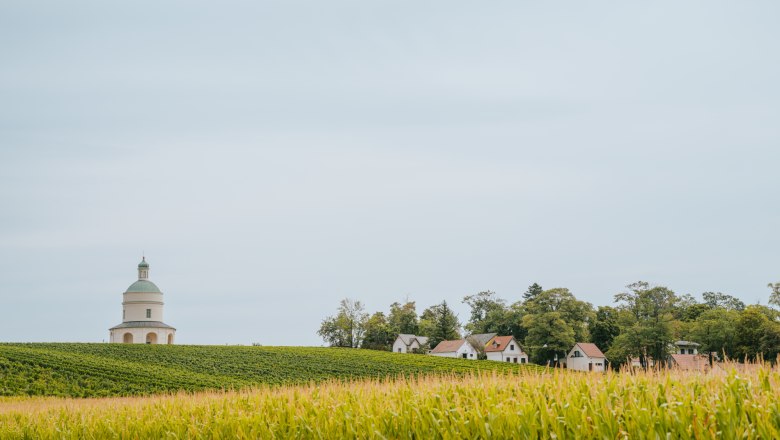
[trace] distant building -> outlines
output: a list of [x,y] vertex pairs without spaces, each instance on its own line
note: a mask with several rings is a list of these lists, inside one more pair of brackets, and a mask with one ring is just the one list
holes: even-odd
[[466,359],[476,360],[479,352],[474,346],[465,339],[461,339],[457,340],[449,340],[441,341],[430,353],[431,355],[441,357],[461,358]]
[[155,284],[148,280],[149,266],[144,257],[138,267],[138,280],[129,286],[123,294],[123,312],[122,323],[110,329],[110,342],[114,343],[159,344],[173,344],[175,336],[176,329],[163,322],[163,294]]
[[523,351],[513,336],[494,336],[486,345],[484,350],[488,360],[500,361],[516,363],[528,363],[528,356]]
[[586,343],[578,342],[567,355],[566,364],[568,369],[583,371],[597,371],[601,372],[605,371],[606,365],[606,357],[598,347],[592,343]]
[[676,354],[697,355],[698,353],[698,347],[700,347],[700,344],[695,342],[681,340],[674,343],[674,350]]
[[395,342],[394,342],[392,351],[395,353],[411,353],[417,350],[427,350],[429,338],[422,336],[418,336],[410,334],[399,334]]
[[708,356],[695,354],[670,354],[670,367],[682,370],[691,371],[707,371],[711,368]]

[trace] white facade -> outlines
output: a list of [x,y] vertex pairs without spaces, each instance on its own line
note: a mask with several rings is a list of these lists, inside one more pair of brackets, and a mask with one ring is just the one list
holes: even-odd
[[599,349],[593,344],[577,343],[567,355],[566,366],[569,369],[581,371],[587,371],[602,372],[606,370],[606,359]]
[[[477,350],[469,343],[465,340],[460,340],[461,344],[455,350],[451,350],[440,352],[435,352],[435,350],[430,353],[431,355],[440,357],[459,358],[474,360],[476,360],[478,356]],[[456,342],[454,341],[442,341],[445,342]]]
[[174,344],[176,329],[163,322],[163,294],[154,283],[148,280],[149,266],[144,257],[142,261],[138,266],[138,280],[129,287],[123,294],[122,323],[110,329],[110,342],[115,343],[158,344]]
[[489,342],[485,352],[487,360],[517,363],[528,363],[528,356],[520,347],[512,337],[507,343],[503,344],[505,348],[500,351],[491,351],[490,347],[492,342]]
[[429,338],[408,334],[399,334],[393,345],[392,350],[395,353],[411,353],[422,348],[428,349],[422,345],[427,343]]

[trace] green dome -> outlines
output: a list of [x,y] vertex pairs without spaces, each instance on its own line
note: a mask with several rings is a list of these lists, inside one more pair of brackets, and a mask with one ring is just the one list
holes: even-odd
[[155,284],[150,281],[146,280],[138,280],[128,287],[125,293],[162,293],[159,289]]
[[144,267],[149,267],[149,264],[145,261],[145,257],[138,265],[139,268]]

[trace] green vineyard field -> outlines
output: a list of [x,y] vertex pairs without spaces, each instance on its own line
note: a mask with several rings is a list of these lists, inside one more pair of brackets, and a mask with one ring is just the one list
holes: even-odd
[[539,367],[490,361],[476,361],[353,349],[304,347],[192,346],[63,343],[30,344],[0,344],[0,396],[24,396],[99,397],[145,395],[183,391],[190,392],[217,389],[240,389],[258,385],[301,384],[337,379],[386,378],[450,373],[457,374],[491,371],[507,372],[528,371]]

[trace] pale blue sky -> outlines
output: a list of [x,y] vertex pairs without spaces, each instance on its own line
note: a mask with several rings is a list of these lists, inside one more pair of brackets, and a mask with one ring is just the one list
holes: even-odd
[[610,303],[623,286],[638,279],[669,286],[680,294],[719,290],[751,303],[768,299],[767,282],[780,280],[780,109],[779,4],[775,2],[471,2],[449,1],[45,2],[4,1],[0,6],[0,258],[3,341],[102,341],[121,319],[121,292],[136,279],[135,267],[145,249],[153,279],[166,294],[166,322],[177,327],[180,343],[321,344],[315,330],[344,296],[361,299],[372,312],[410,296],[421,309],[446,298],[466,320],[462,296],[490,288],[512,302],[534,281],[548,287],[568,287],[579,297],[598,305]]

